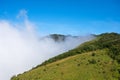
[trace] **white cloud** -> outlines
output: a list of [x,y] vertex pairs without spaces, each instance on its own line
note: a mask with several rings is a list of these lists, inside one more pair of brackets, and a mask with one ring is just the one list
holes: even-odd
[[[0,80],[8,80],[14,75],[25,71],[30,69],[35,66],[39,64],[45,60],[50,58],[59,54],[67,51],[73,48],[74,48],[80,44],[86,41],[93,39],[93,36],[85,36],[81,37],[78,39],[70,37],[65,41],[61,43],[57,43],[55,42],[50,38],[40,39],[41,37],[37,35],[35,30],[34,29],[34,24],[27,19],[25,19],[22,26],[15,25],[20,23],[12,23],[9,21],[5,20],[1,20],[0,23],[0,65]],[[19,16],[24,16],[26,18],[25,16],[27,16],[26,13],[28,13],[24,10],[21,10]],[[21,29],[19,29],[19,27],[24,27]]]
[[23,9],[21,10],[20,10],[17,16],[17,18],[18,18],[22,17],[27,18],[27,10]]

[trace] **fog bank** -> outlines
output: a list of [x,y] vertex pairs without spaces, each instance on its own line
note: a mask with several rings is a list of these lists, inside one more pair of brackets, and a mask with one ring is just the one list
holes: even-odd
[[27,19],[25,19],[22,24],[15,22],[10,23],[12,22],[8,20],[0,20],[0,65],[0,80],[9,80],[12,76],[22,72],[26,71],[48,59],[59,54],[67,51],[76,47],[82,43],[86,41],[88,41],[94,38],[92,35],[82,36],[78,37],[80,38],[71,37],[67,37],[65,41],[60,42],[56,42],[52,39],[50,37],[46,37],[43,39],[42,39],[43,37],[38,36],[38,35],[35,29],[36,26],[31,22]]

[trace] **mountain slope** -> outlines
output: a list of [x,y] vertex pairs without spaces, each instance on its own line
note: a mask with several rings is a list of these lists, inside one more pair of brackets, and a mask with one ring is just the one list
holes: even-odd
[[120,41],[120,34],[112,33],[107,33],[99,35],[98,34],[97,38],[91,41],[85,43],[81,45],[75,49],[69,51],[65,53],[61,54],[46,61],[29,71],[22,74],[17,75],[12,77],[11,80],[79,80],[77,79],[82,80],[119,80],[120,78]]

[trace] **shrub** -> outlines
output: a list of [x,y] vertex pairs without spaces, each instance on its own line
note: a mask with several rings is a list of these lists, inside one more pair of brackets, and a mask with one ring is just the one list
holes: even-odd
[[59,64],[55,64],[58,66],[59,66]]
[[90,60],[87,61],[91,64],[96,64],[96,60],[94,59]]
[[95,52],[94,54],[93,52],[91,56],[95,56]]
[[76,65],[79,66],[80,66],[80,62],[79,64]]
[[46,69],[43,69],[43,71],[46,71]]

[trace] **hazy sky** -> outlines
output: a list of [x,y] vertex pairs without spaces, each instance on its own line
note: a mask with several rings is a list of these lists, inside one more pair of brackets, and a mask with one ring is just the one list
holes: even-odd
[[72,34],[77,35],[79,34],[94,33],[111,32],[116,32],[120,33],[120,0],[0,0],[0,19],[9,19],[15,21],[16,19],[16,14],[18,14],[19,10],[24,9],[26,10],[30,20],[35,22],[39,27],[38,26],[38,30],[45,34],[54,33]]

